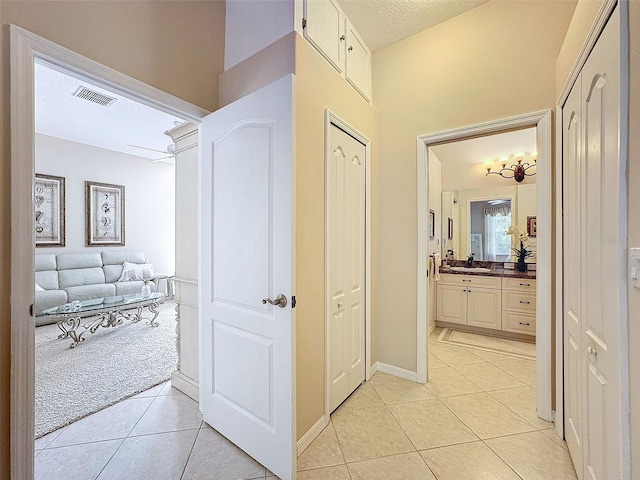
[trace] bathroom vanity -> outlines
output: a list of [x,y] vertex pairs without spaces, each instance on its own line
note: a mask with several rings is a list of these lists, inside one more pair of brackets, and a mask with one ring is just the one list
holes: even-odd
[[459,328],[470,331],[498,334],[510,337],[521,337],[525,335],[531,339],[535,337],[536,325],[536,285],[535,272],[522,272],[493,267],[489,268],[455,270],[442,268],[436,288],[436,326]]

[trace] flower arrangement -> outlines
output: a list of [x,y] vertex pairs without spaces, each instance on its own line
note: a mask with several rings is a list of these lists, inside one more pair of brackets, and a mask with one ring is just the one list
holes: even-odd
[[517,270],[523,272],[527,270],[527,265],[524,261],[533,255],[533,251],[527,248],[526,242],[529,240],[528,234],[517,226],[512,225],[506,230],[505,235],[512,235],[512,250],[517,259],[517,264],[516,266]]

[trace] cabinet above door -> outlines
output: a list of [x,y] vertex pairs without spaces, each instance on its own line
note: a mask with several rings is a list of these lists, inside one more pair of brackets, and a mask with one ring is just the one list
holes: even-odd
[[304,17],[302,21],[304,36],[316,49],[340,74],[351,85],[370,103],[372,96],[372,82],[371,53],[368,48],[335,0],[304,0]]
[[343,14],[334,0],[306,0],[304,3],[304,36],[338,72],[344,72],[344,62],[345,40]]

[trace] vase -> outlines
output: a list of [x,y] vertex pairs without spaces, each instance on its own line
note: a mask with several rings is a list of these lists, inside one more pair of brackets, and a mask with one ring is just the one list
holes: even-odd
[[519,257],[516,265],[516,269],[521,272],[526,272],[527,270],[527,265],[525,262],[525,258],[523,257]]
[[151,293],[151,288],[147,281],[145,280],[140,292],[142,297],[145,298],[146,298],[150,297]]

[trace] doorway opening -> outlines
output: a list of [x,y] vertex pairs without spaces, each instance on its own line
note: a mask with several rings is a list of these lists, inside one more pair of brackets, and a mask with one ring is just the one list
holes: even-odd
[[[551,263],[552,174],[551,157],[551,112],[547,110],[437,133],[419,136],[417,140],[418,204],[418,259],[417,350],[418,354],[417,377],[419,382],[426,382],[428,377],[428,313],[431,306],[428,291],[428,285],[430,244],[429,213],[431,209],[429,199],[430,148],[441,144],[481,136],[533,127],[536,131],[537,159],[537,191],[536,212],[538,231],[536,242],[536,273],[538,288],[536,294],[536,359],[537,381],[536,390],[538,415],[545,420],[553,420],[552,401],[551,348],[552,344]],[[556,429],[562,428],[556,424]]]
[[122,96],[176,117],[197,123],[208,113],[202,109],[72,52],[27,31],[11,25],[12,103],[11,115],[12,149],[12,254],[11,269],[12,273],[11,326],[12,373],[11,382],[11,441],[14,446],[11,461],[11,469],[18,478],[32,478],[34,453],[34,322],[29,321],[33,300],[35,259],[33,217],[33,184],[35,172],[35,103],[34,90],[35,66],[37,62],[45,62],[52,67],[66,71],[81,79]]

